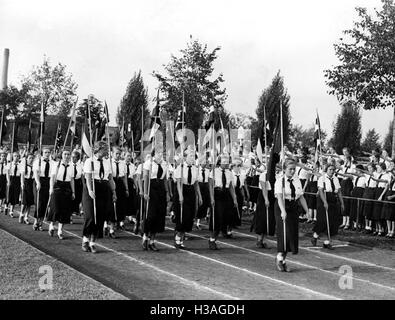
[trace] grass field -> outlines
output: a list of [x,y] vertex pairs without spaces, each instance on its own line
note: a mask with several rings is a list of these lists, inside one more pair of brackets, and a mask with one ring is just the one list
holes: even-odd
[[[103,300],[124,299],[123,296],[104,286],[98,282],[82,274],[59,261],[45,254],[31,246],[0,229],[0,299],[51,299],[59,299],[63,300],[74,299],[96,299]],[[44,274],[39,272],[40,266],[50,266],[53,271],[53,290],[41,290],[39,286],[39,280]]]

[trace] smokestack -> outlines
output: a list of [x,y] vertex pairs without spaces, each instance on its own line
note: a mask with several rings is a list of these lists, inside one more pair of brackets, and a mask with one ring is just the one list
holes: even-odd
[[9,61],[9,50],[10,49],[6,48],[4,50],[3,60],[3,64],[1,80],[1,85],[0,90],[3,90],[7,88],[8,67]]

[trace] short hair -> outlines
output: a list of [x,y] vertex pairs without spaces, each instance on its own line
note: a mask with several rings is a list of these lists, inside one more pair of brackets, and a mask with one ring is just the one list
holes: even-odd
[[95,154],[101,151],[108,149],[108,144],[106,142],[102,141],[98,141],[94,143],[93,153]]
[[359,163],[356,167],[356,169],[360,170],[364,170],[364,167],[360,164]]
[[81,155],[79,151],[75,150],[72,152],[72,157],[73,155],[77,156],[78,160],[81,158]]
[[286,158],[288,159],[285,159],[283,166],[283,170],[285,170],[291,165],[295,165],[296,167],[296,162],[295,160],[291,158]]
[[326,165],[324,169],[324,172],[327,172],[329,168],[333,167],[335,170],[336,166],[334,164],[330,163]]

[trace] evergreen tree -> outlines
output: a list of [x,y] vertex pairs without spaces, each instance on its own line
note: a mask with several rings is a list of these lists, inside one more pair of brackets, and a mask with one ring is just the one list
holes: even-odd
[[393,143],[393,121],[391,121],[389,125],[389,130],[386,136],[385,137],[384,141],[383,148],[384,149],[390,154],[392,145]]
[[337,153],[341,154],[343,147],[348,147],[353,154],[358,153],[360,150],[362,133],[361,132],[361,116],[360,109],[355,103],[351,101],[346,101],[342,106],[341,112],[338,116],[336,122],[333,132],[333,137],[331,141],[336,149]]
[[366,136],[361,146],[361,150],[365,152],[369,152],[369,153],[373,150],[380,148],[380,142],[379,144],[380,136],[376,131],[374,128],[367,132]]

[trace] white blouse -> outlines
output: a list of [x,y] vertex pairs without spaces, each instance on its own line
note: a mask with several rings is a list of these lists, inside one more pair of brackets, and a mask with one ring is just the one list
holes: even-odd
[[[70,166],[71,166],[74,179],[78,180],[79,179],[80,179],[83,173],[83,164],[79,161],[76,163],[74,163],[70,162]],[[77,173],[75,175],[75,169]]]
[[18,163],[12,162],[7,165],[7,169],[9,173],[10,176],[14,176],[15,173],[15,167],[16,169],[16,174],[15,176],[20,176],[21,174],[20,167],[20,163]]
[[[125,176],[126,174],[126,166],[124,161],[120,160],[121,161],[115,161],[113,158],[112,160],[112,173],[114,178],[118,178],[117,177],[121,178]],[[118,177],[117,174],[117,163],[118,165],[118,169],[119,169],[118,173]]]
[[[266,176],[267,174],[268,173],[264,172],[260,174],[259,181],[262,182],[266,183],[266,188],[268,191],[272,190],[271,186],[269,181],[266,180]],[[262,187],[260,183],[259,185],[259,189],[262,189]]]
[[[132,163],[131,162],[127,164],[125,161],[125,176],[126,174],[128,179],[133,179],[136,172],[136,166]],[[127,174],[128,172],[128,167],[129,169],[129,175]]]
[[[198,181],[201,183],[207,183],[208,181],[211,170],[210,170],[206,168],[200,168],[198,177]],[[203,171],[205,174],[204,180],[203,177]]]
[[[215,168],[214,171],[214,173],[215,179],[213,179],[213,172],[211,171],[210,170],[209,178],[215,180],[214,181],[214,187],[218,187],[222,188],[223,186],[222,179],[222,175],[223,169],[219,168]],[[228,169],[225,169],[225,173],[226,181],[225,188],[229,188],[230,183],[234,180],[232,172]]]
[[[41,165],[39,164],[40,160],[40,159],[36,159],[33,164],[33,170],[34,172],[38,172],[40,177],[45,177],[45,172],[46,162],[42,156],[41,158]],[[57,162],[54,161],[50,159],[48,159],[49,167],[48,178],[51,173],[53,169],[53,167],[57,165]]]
[[[373,180],[372,176],[366,175],[366,186],[370,188],[376,188],[378,183],[376,182],[378,181]],[[377,178],[376,172],[374,172],[373,177],[376,178]]]
[[[149,171],[151,167],[151,172],[150,179],[155,179],[157,178],[158,168],[159,168],[158,164],[154,161],[152,161],[152,167],[151,164],[151,159],[149,159],[144,162],[144,164],[143,169]],[[161,165],[163,172],[160,178],[160,179],[164,179],[167,175],[167,163],[164,161],[162,161],[160,165]]]
[[189,166],[187,164],[184,164],[183,169],[183,175],[181,173],[181,165],[180,165],[175,169],[174,174],[174,179],[181,179],[181,176],[183,176],[183,182],[184,184],[188,184],[188,175],[189,167],[191,168],[191,182],[190,184],[192,185],[197,181],[198,177],[198,169],[195,165]]
[[[108,180],[111,173],[111,167],[110,160],[108,159],[103,158],[102,160],[104,169],[104,176],[100,178],[100,162],[96,156],[93,156],[93,157],[86,159],[85,163],[83,168],[84,174],[92,174],[93,178],[93,179],[100,180]],[[93,164],[93,171],[92,168],[92,162]]]
[[366,183],[365,176],[361,176],[359,177],[355,176],[354,179],[353,184],[354,182],[354,187],[359,187],[364,188],[366,187]]
[[236,188],[237,184],[237,176],[239,176],[240,183],[240,187],[242,187],[243,186],[245,182],[246,176],[245,172],[244,172],[240,170],[240,172],[238,173],[234,173],[236,172],[232,171],[234,177],[233,182],[233,184]]
[[389,184],[391,181],[391,175],[388,173],[379,173],[381,174],[377,174],[377,179],[384,180],[388,181],[386,182],[378,182],[378,187],[381,188],[385,188],[387,184]]
[[[290,183],[286,177],[282,176],[280,178],[276,179],[275,186],[275,194],[277,198],[279,193],[282,197],[283,183],[284,180],[284,191],[285,199],[288,200],[293,200],[291,196],[291,192]],[[304,193],[300,179],[294,176],[294,177],[290,178],[295,188],[295,200],[299,199]]]
[[5,175],[7,172],[7,164],[5,161],[4,163],[0,163],[0,175]]
[[332,185],[329,176],[325,175],[320,177],[318,180],[318,188],[324,189],[324,191],[338,193],[338,191],[341,187],[340,184],[339,179],[335,176],[332,177],[335,189],[336,190],[332,190]]
[[59,165],[59,163],[55,166],[53,166],[51,174],[51,176],[55,176],[55,177],[57,181],[61,181],[70,182],[73,177],[74,179],[74,175],[73,168],[70,164],[66,164],[62,162]]
[[27,165],[26,166],[26,162],[24,162],[20,167],[21,171],[21,175],[24,175],[24,178],[27,179],[32,179],[34,177],[33,174],[33,166]]

